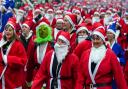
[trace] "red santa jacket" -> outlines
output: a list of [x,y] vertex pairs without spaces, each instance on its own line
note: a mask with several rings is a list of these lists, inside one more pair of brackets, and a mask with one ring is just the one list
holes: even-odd
[[[124,79],[123,72],[115,54],[113,53],[111,49],[107,49],[106,52],[106,53],[103,59],[101,59],[100,63],[99,61],[95,68],[94,72],[92,75],[91,68],[91,60],[89,59],[91,50],[92,49],[88,50],[85,52],[83,54],[81,58],[80,65],[78,71],[79,69],[78,75],[78,79],[76,84],[76,88],[74,89],[83,89],[83,85],[85,84],[86,85],[86,89],[90,89],[91,88],[87,87],[88,84],[92,84],[93,82],[93,84],[97,83],[95,84],[107,83],[111,83],[114,76],[114,80],[116,81],[118,89],[127,89],[126,83]],[[110,84],[109,86],[98,87],[95,89],[112,89],[112,87]]]
[[[76,80],[77,67],[78,59],[74,54],[70,54],[70,52],[66,57],[64,61],[63,61],[59,71],[57,79],[58,83],[58,89],[74,89],[74,87]],[[56,65],[55,64],[54,53],[53,49],[52,51],[48,52],[45,57],[43,62],[42,63],[40,68],[34,80],[32,87],[32,89],[41,89],[42,86],[45,81],[46,83],[46,89],[51,89],[52,81],[55,78],[53,77],[55,72],[53,72]]]
[[1,52],[0,53],[0,73],[2,73],[4,68],[6,67],[6,69],[2,78],[2,82],[0,82],[0,89],[12,89],[16,88],[20,86],[22,86],[22,85],[24,82],[24,77],[25,77],[24,75],[25,71],[24,73],[24,68],[26,64],[27,60],[27,56],[24,48],[21,42],[17,40],[13,40],[15,41],[11,42],[8,48],[6,53],[7,59],[7,66],[2,64],[3,58],[3,53],[2,48],[0,48]]
[[82,53],[92,47],[92,42],[90,40],[86,40],[82,42],[77,45],[73,52],[77,55],[80,60]]
[[[39,53],[40,53],[38,49],[40,48],[38,48],[39,46],[34,45],[36,44],[31,43],[32,46],[28,48],[31,48],[27,50],[29,50],[28,55],[28,61],[26,69],[27,67],[27,75],[26,80],[27,82],[31,82],[36,74],[39,68],[42,61],[43,61],[43,57],[42,60],[39,60]],[[41,54],[45,56],[47,52],[51,50],[52,48],[52,44],[48,42],[46,44],[48,45],[44,48],[42,53]]]

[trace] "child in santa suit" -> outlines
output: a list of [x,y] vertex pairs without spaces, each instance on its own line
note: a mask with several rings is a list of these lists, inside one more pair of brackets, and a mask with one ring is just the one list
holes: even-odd
[[38,72],[35,77],[32,87],[32,89],[41,89],[42,85],[46,82],[46,89],[74,89],[75,86],[74,86],[76,82],[77,72],[78,58],[73,54],[69,52],[70,42],[70,37],[69,33],[65,32],[62,32],[58,38],[58,39],[54,47],[54,50],[49,51],[45,56],[43,60],[45,60],[42,63],[40,68]]
[[117,88],[120,89],[127,89],[126,83],[124,78],[123,73],[121,69],[121,67],[116,56],[113,51],[109,48],[106,47],[104,43],[105,41],[105,30],[103,28],[99,28],[93,32],[92,39],[93,46],[88,50],[84,52],[81,58],[78,74],[78,77],[75,89],[83,89],[85,87],[87,89],[112,89],[112,80],[114,76],[115,82],[116,80]]

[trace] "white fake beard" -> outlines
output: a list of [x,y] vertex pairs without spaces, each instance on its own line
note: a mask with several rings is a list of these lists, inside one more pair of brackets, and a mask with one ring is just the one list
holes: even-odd
[[62,63],[62,62],[65,58],[68,53],[68,45],[59,45],[57,42],[54,47],[54,48],[58,62],[58,63]]
[[92,24],[96,23],[94,22],[99,22],[100,20],[100,18],[98,17],[93,17],[92,20]]
[[19,23],[20,21],[23,17],[24,16],[20,14],[16,16],[16,23]]
[[97,63],[104,58],[104,57],[106,53],[106,49],[104,45],[103,45],[98,48],[92,47],[90,55],[91,62]]
[[61,15],[56,15],[55,17],[56,19],[61,18],[63,18],[63,16]]
[[110,22],[112,18],[110,17],[112,16],[105,16],[104,21],[104,25],[109,25]]
[[49,20],[47,21],[51,21],[53,18],[53,14],[45,14],[45,17]]
[[88,37],[86,36],[78,36],[78,43],[82,42],[83,41]]

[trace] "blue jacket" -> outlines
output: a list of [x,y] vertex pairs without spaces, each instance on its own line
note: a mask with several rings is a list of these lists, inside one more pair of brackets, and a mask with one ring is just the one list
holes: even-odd
[[114,52],[119,59],[120,63],[120,64],[125,65],[126,63],[126,61],[124,57],[124,52],[121,46],[116,42],[114,42],[112,47],[111,47]]

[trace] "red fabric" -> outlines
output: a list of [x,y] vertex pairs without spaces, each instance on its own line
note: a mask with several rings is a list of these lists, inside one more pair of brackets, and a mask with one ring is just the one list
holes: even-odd
[[[123,72],[115,54],[113,53],[111,49],[107,49],[106,54],[104,58],[101,62],[97,71],[95,78],[94,78],[96,83],[105,83],[112,82],[113,77],[117,84],[117,88],[120,89],[128,89],[126,85],[125,78],[124,80]],[[75,89],[83,89],[83,84],[91,84],[92,82],[89,72],[89,61],[90,51],[92,50],[87,50],[89,51],[84,52],[81,58],[80,65],[78,70],[79,70],[78,74],[78,78]],[[98,88],[97,86],[97,89],[112,89],[112,86],[105,86],[104,87],[100,87]],[[88,86],[86,89],[90,89]]]
[[[16,40],[12,45],[8,55],[7,56],[7,63],[8,65],[6,71],[4,75],[5,79],[5,89],[12,89],[16,88],[20,86],[22,86],[22,85],[25,81],[24,82],[25,78],[24,74],[25,74],[24,68],[26,64],[27,60],[27,56],[24,48],[22,44],[20,44],[22,43]],[[2,61],[0,64],[1,65],[0,68],[0,74],[2,70],[1,69],[3,68],[2,63]],[[2,55],[0,51],[0,60],[1,62],[2,60]],[[0,89],[3,89],[1,88],[2,86],[1,81],[0,83]]]
[[86,40],[84,41],[77,45],[77,46],[74,51],[74,52],[78,57],[80,59],[82,55],[83,52],[91,48],[92,46],[92,42],[90,40]]
[[[33,47],[35,47],[35,44],[32,44],[30,48],[29,46],[30,49],[27,50],[30,50],[28,56],[27,70],[27,75],[26,80],[27,82],[31,82],[35,76],[40,66],[40,65],[37,60],[37,49]],[[52,49],[50,42],[49,44],[48,42],[47,48],[45,54],[46,56],[46,53]],[[33,55],[33,56],[32,57],[32,55]]]
[[[69,54],[65,57],[67,58],[63,61],[60,71],[60,77],[68,77],[72,79],[65,80],[61,80],[60,85],[61,85],[61,89],[74,89],[74,87],[76,80],[77,69],[78,65],[77,67],[78,63],[77,65],[78,61],[78,58],[73,54]],[[50,78],[51,80],[50,72],[50,68],[51,58],[53,51],[51,51],[47,53],[45,57],[43,62],[42,63],[40,68],[35,78],[31,89],[41,89],[42,85],[45,81],[47,81],[46,84],[46,86],[47,84],[46,89],[50,89]]]

